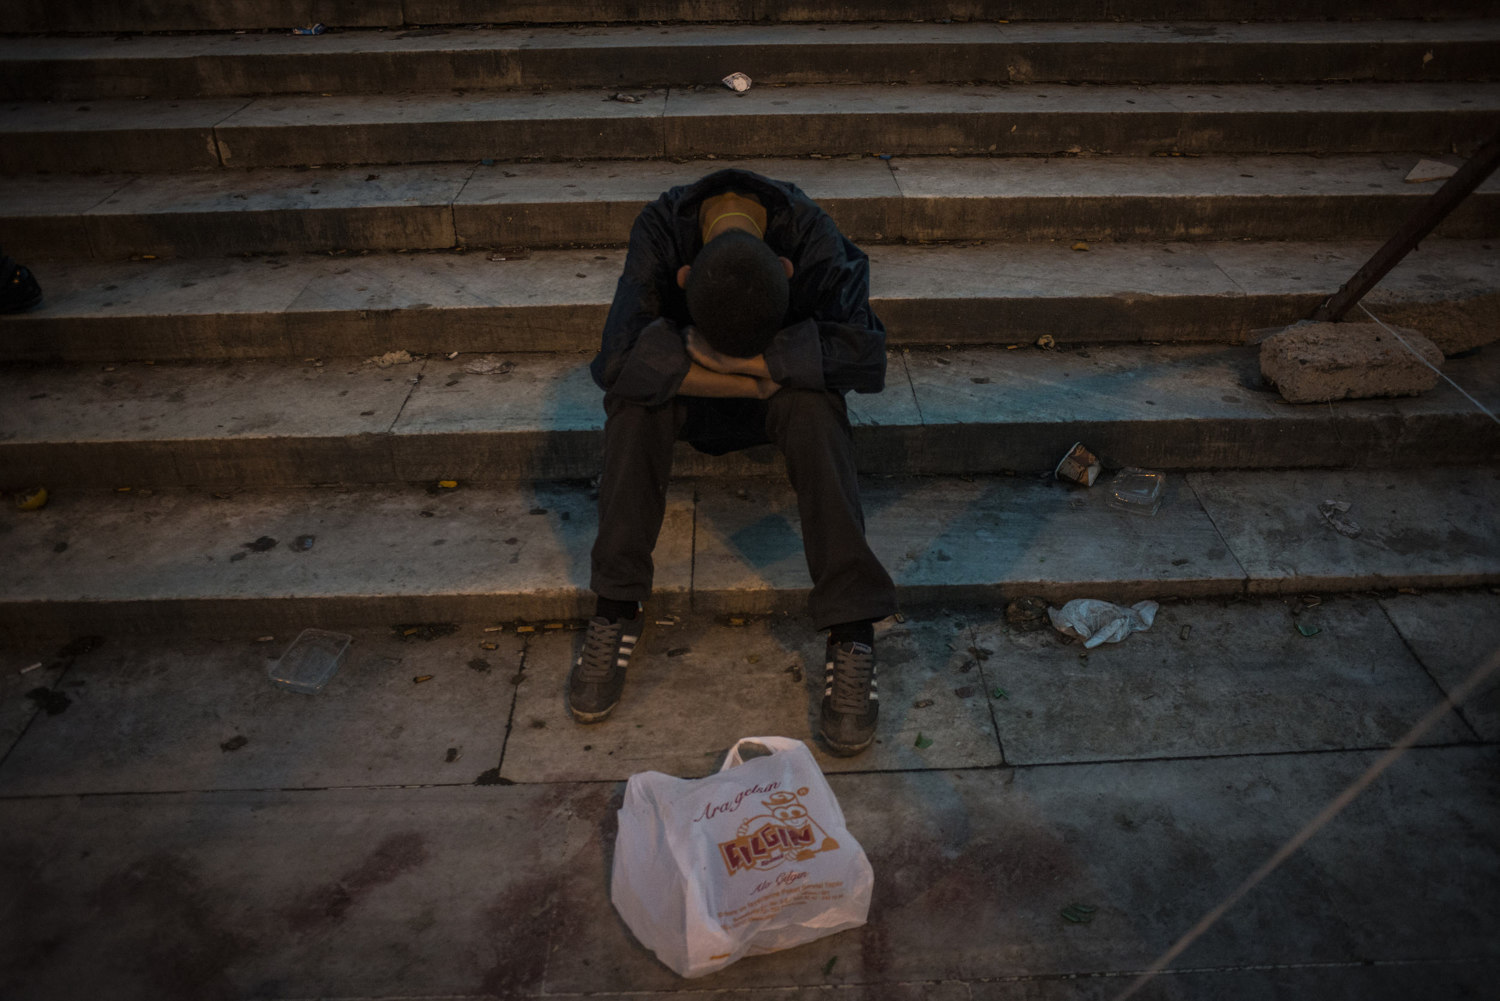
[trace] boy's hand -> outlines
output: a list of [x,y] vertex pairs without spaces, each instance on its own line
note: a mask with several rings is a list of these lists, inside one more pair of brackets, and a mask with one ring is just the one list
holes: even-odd
[[768,378],[758,377],[753,377],[757,388],[757,397],[762,400],[768,399],[776,393],[781,388],[780,384]]
[[755,359],[742,359],[724,355],[713,348],[702,336],[695,327],[686,327],[685,343],[688,352],[693,361],[705,368],[725,374],[754,374],[748,370],[747,364]]

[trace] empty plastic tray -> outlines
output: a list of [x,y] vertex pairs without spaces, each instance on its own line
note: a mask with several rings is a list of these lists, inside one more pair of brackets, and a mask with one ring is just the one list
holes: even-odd
[[1165,478],[1163,473],[1130,467],[1120,469],[1110,485],[1109,500],[1113,506],[1135,513],[1148,516],[1156,514],[1162,503]]
[[343,664],[353,638],[346,634],[311,628],[303,631],[279,658],[268,665],[268,676],[273,683],[293,691],[309,694],[317,693],[330,681]]

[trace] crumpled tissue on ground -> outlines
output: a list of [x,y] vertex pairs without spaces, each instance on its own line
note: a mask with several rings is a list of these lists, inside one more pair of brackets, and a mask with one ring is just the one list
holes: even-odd
[[1083,640],[1085,648],[1091,649],[1105,643],[1120,642],[1133,632],[1144,631],[1150,628],[1159,607],[1158,603],[1149,600],[1127,607],[1096,599],[1076,599],[1068,602],[1060,609],[1048,607],[1048,615],[1054,628],[1063,634]]

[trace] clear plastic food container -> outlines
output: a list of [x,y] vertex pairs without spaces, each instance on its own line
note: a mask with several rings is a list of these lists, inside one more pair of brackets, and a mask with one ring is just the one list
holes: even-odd
[[1164,493],[1165,475],[1159,472],[1126,466],[1117,472],[1110,486],[1109,499],[1112,506],[1138,514],[1149,516],[1156,514],[1160,508]]
[[299,693],[312,694],[319,692],[336,674],[346,658],[353,638],[349,635],[325,630],[309,628],[304,630],[278,659],[268,664],[268,677],[274,684]]

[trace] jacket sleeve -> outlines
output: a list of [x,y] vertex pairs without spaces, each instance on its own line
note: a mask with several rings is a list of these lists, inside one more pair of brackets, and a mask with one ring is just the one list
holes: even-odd
[[606,321],[600,350],[589,367],[594,380],[607,394],[647,405],[658,405],[675,396],[691,365],[678,324],[663,314],[663,307],[674,286],[676,266],[665,196],[643,209],[632,228],[627,256]]
[[765,356],[773,378],[792,387],[873,393],[883,390],[886,365],[886,330],[869,305],[869,271],[867,255],[839,232],[831,218],[804,196],[794,207],[798,222],[796,244],[787,255],[794,263],[792,308],[800,321],[780,332]]

